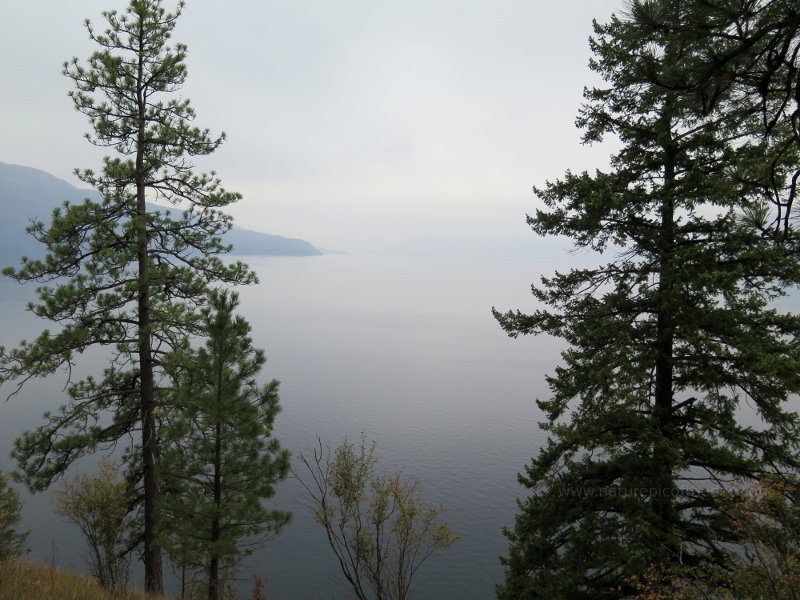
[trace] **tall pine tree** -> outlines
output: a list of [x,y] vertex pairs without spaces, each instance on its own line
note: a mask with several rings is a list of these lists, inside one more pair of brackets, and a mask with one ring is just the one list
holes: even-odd
[[[628,16],[595,27],[592,67],[602,76],[607,86],[588,90],[578,122],[588,143],[612,136],[622,143],[607,172],[568,174],[536,191],[544,205],[528,221],[537,234],[570,236],[577,247],[612,256],[608,263],[546,277],[532,292],[543,307],[532,314],[494,312],[509,335],[548,333],[568,341],[562,364],[548,380],[552,398],[539,402],[549,440],[519,479],[530,491],[510,532],[505,583],[498,588],[499,598],[588,599],[624,597],[631,592],[629,577],[643,574],[650,564],[720,560],[738,536],[715,505],[714,487],[767,472],[790,473],[799,467],[800,423],[786,403],[800,388],[800,318],[770,307],[770,302],[800,282],[797,248],[790,226],[780,242],[766,234],[780,204],[793,193],[792,175],[798,163],[798,147],[774,145],[752,104],[739,106],[741,87],[727,84],[709,65],[729,40],[725,33],[748,3],[657,0],[631,3]],[[745,50],[740,47],[737,64],[747,65]],[[705,95],[710,80],[720,85]]]
[[210,307],[203,310],[203,332],[207,339],[205,346],[195,351],[186,348],[170,356],[171,371],[176,381],[164,420],[161,472],[165,487],[163,506],[171,524],[165,532],[170,553],[177,564],[201,571],[209,600],[217,600],[223,596],[221,574],[224,569],[235,569],[241,558],[264,538],[279,531],[289,520],[290,513],[267,509],[262,502],[274,495],[276,483],[286,478],[290,466],[289,455],[271,435],[275,418],[280,410],[276,380],[260,386],[255,380],[266,361],[263,351],[253,348],[248,321],[234,314],[239,298],[235,293],[213,291],[210,296]]
[[[133,469],[141,478],[145,588],[152,593],[162,591],[161,554],[157,538],[159,485],[156,474],[158,449],[156,380],[161,357],[187,335],[199,332],[198,309],[205,301],[209,283],[254,283],[255,277],[242,263],[224,264],[216,255],[225,251],[218,237],[230,228],[230,219],[216,210],[240,198],[222,188],[213,174],[195,174],[191,157],[211,154],[224,140],[192,125],[195,114],[188,100],[176,96],[186,77],[186,46],[168,43],[183,5],[173,13],[165,12],[159,0],[132,0],[123,15],[113,11],[103,13],[109,27],[101,35],[87,22],[89,36],[101,48],[90,56],[85,66],[75,59],[65,65],[65,74],[74,80],[77,89],[70,94],[77,109],[88,116],[93,130],[87,137],[93,144],[116,150],[116,156],[104,158],[102,171],[76,171],[80,179],[100,193],[103,201],[69,205],[55,211],[49,225],[37,221],[29,230],[50,252],[44,260],[25,260],[20,268],[4,272],[19,281],[51,282],[39,290],[39,301],[29,309],[59,327],[2,354],[2,380],[44,376],[74,364],[77,356],[93,345],[109,349],[111,364],[100,379],[89,377],[70,386],[68,402],[54,414],[46,414],[46,424],[18,439],[14,452],[24,479],[33,490],[43,490],[77,458],[100,447],[111,446],[139,430],[140,444],[127,455]],[[146,200],[176,206],[176,212],[152,209]]]

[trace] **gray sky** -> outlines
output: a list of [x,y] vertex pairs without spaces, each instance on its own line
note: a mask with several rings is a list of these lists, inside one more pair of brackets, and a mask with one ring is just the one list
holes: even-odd
[[[239,225],[267,232],[306,239],[320,246],[359,252],[381,250],[408,243],[492,246],[511,251],[534,234],[529,232],[523,218],[537,206],[530,187],[560,176],[565,169],[581,170],[606,165],[609,147],[582,147],[574,124],[583,86],[595,80],[587,65],[592,18],[605,22],[623,0],[267,0],[189,0],[173,37],[189,46],[189,76],[182,96],[190,98],[198,114],[197,125],[228,133],[227,143],[197,166],[218,171],[226,188],[244,194],[244,199],[230,210]],[[0,161],[39,168],[78,185],[71,173],[74,168],[98,168],[103,152],[82,139],[89,125],[65,96],[72,82],[60,74],[63,61],[74,56],[85,59],[93,49],[82,23],[88,17],[99,29],[105,25],[100,11],[127,7],[125,0],[37,0],[33,2],[0,1],[0,51],[2,55],[2,109],[0,113]]]

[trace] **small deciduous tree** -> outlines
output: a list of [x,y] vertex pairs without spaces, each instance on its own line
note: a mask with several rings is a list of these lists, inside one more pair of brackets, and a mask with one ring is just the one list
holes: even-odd
[[290,519],[290,513],[265,508],[263,501],[274,495],[276,484],[289,474],[289,454],[272,435],[275,418],[280,411],[277,380],[260,386],[255,380],[266,361],[263,351],[252,347],[249,322],[233,313],[238,305],[238,294],[226,291],[211,291],[208,306],[202,313],[202,332],[208,338],[205,346],[193,351],[187,347],[171,355],[166,363],[176,382],[162,420],[161,474],[165,488],[162,506],[169,518],[169,528],[164,530],[166,547],[176,563],[202,572],[209,600],[221,598],[221,573],[235,571],[241,558],[268,537],[278,532]]
[[320,440],[311,457],[300,454],[300,459],[308,476],[298,474],[316,521],[324,527],[329,544],[336,556],[343,576],[359,600],[402,600],[407,599],[415,572],[434,554],[453,545],[458,539],[450,527],[439,520],[442,509],[424,503],[419,484],[400,473],[384,477],[376,472],[379,459],[374,453],[375,443],[369,443],[363,433],[358,447],[346,440],[334,452]]
[[18,493],[9,485],[8,476],[0,470],[0,562],[21,555],[25,550],[25,542],[28,534],[16,531],[16,527],[21,519],[21,504]]
[[56,489],[54,497],[56,513],[65,517],[80,530],[88,546],[88,559],[90,571],[102,586],[114,589],[123,589],[127,586],[129,569],[129,557],[126,537],[132,525],[128,519],[129,505],[126,481],[118,476],[118,466],[108,459],[102,459],[95,474],[81,473],[63,483],[60,489]]
[[739,535],[742,544],[727,551],[727,561],[720,565],[709,564],[668,566],[652,565],[646,574],[634,581],[637,600],[735,600],[741,598],[779,600],[800,600],[800,514],[797,482],[770,476],[744,487],[716,492],[720,507]]

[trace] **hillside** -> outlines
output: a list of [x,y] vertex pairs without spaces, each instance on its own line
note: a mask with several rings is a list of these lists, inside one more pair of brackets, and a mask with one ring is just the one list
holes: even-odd
[[157,598],[136,590],[114,591],[102,588],[93,580],[76,574],[21,560],[11,559],[0,563],[0,600],[39,600],[43,599],[54,600],[157,600]]
[[[80,203],[86,198],[97,199],[98,195],[95,191],[79,189],[43,171],[29,167],[0,163],[0,205],[3,217],[0,221],[0,260],[3,266],[14,263],[22,256],[41,256],[43,250],[41,245],[24,232],[32,219],[39,219],[47,223],[53,209],[66,201]],[[304,240],[263,233],[235,226],[224,238],[225,242],[233,245],[233,254],[250,255],[312,256],[323,254]]]

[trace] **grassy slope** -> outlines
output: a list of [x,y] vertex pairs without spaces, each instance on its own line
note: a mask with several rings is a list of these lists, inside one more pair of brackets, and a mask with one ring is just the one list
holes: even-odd
[[0,600],[156,600],[156,597],[150,596],[141,591],[112,592],[102,588],[93,580],[67,572],[19,560],[10,560],[0,563]]

